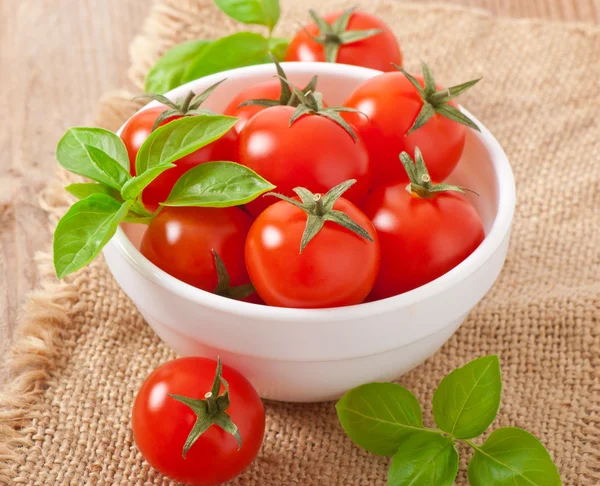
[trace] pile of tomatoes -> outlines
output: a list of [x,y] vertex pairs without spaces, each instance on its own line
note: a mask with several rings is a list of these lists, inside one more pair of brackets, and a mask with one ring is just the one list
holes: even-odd
[[[466,258],[480,243],[485,235],[479,216],[457,187],[440,185],[456,166],[464,149],[466,125],[475,126],[456,107],[453,97],[464,90],[463,85],[445,90],[436,84],[428,67],[423,65],[423,76],[412,76],[396,65],[390,64],[390,71],[367,80],[350,95],[342,107],[329,107],[319,94],[316,77],[304,90],[291,84],[278,64],[280,78],[250,86],[233,98],[223,113],[240,118],[234,128],[216,141],[177,161],[175,168],[165,171],[143,191],[142,199],[147,208],[155,211],[168,196],[175,182],[188,170],[204,162],[228,160],[247,166],[277,187],[277,193],[300,202],[298,187],[321,196],[345,181],[353,181],[329,210],[342,213],[368,233],[368,238],[331,219],[330,214],[316,215],[306,208],[267,194],[241,207],[217,208],[195,207],[163,207],[150,223],[141,245],[141,252],[157,266],[179,279],[208,292],[225,291],[219,280],[218,263],[225,268],[229,289],[252,284],[257,292],[242,296],[245,301],[285,307],[312,308],[343,306],[390,297],[416,288],[442,275]],[[130,120],[121,132],[134,170],[137,151],[154,127],[188,115],[181,104],[144,109]],[[426,165],[428,181],[412,180],[398,157],[402,152],[414,157],[419,149]],[[310,219],[317,220],[320,229],[300,252],[301,240]],[[422,190],[427,184],[437,190]]]

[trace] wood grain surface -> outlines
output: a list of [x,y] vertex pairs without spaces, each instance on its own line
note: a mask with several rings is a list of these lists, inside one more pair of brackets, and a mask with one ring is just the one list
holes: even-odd
[[[41,189],[55,170],[54,151],[57,141],[68,126],[90,123],[96,101],[104,92],[127,85],[126,73],[129,62],[127,46],[140,27],[151,6],[150,0],[0,0],[0,86],[2,91],[0,137],[0,355],[7,347],[25,295],[37,285],[34,255],[36,251],[48,248],[51,238],[46,226],[45,216],[37,201]],[[600,22],[600,0],[446,0],[450,3],[486,9],[497,15],[595,23]]]

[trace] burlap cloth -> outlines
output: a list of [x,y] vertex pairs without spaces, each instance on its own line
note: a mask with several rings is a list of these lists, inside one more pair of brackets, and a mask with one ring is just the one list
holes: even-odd
[[[502,407],[494,426],[520,425],[539,437],[556,461],[566,485],[600,485],[600,329],[598,325],[600,284],[600,183],[599,130],[600,30],[594,27],[495,18],[483,12],[438,6],[401,5],[391,1],[369,2],[368,8],[392,24],[403,46],[408,68],[417,69],[420,58],[427,61],[444,83],[457,83],[483,73],[485,80],[461,100],[492,130],[506,150],[516,174],[519,199],[509,257],[497,283],[452,339],[434,357],[400,380],[422,400],[426,417],[430,417],[430,400],[436,384],[451,369],[483,354],[498,353],[501,357],[504,382]],[[39,261],[45,284],[30,300],[5,369],[10,377],[0,397],[0,484],[54,485],[173,484],[146,465],[135,447],[130,427],[130,411],[137,389],[151,370],[175,356],[153,333],[112,278],[101,258],[66,282],[57,284],[46,256]],[[371,455],[354,446],[339,427],[333,404],[299,405],[267,402],[267,431],[262,451],[249,470],[232,484],[241,485],[385,485],[388,459]],[[235,24],[216,11],[209,0],[162,0],[153,10],[140,37],[132,44],[132,79],[139,89],[145,72],[161,51],[177,42],[193,38],[218,36],[235,29]],[[97,123],[115,130],[134,109],[128,92],[103,99]],[[280,32],[291,32],[310,6],[323,7],[322,2],[284,0]],[[58,184],[51,185],[42,199],[54,224],[68,202]],[[326,11],[357,2],[328,2]],[[466,484],[464,458],[457,484]]]

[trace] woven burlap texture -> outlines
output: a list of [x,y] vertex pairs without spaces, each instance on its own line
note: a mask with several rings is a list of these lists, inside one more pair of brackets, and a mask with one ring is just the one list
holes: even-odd
[[[500,354],[504,381],[502,406],[494,426],[522,426],[539,437],[555,459],[566,485],[600,485],[600,330],[598,322],[600,285],[600,161],[597,114],[600,104],[597,82],[600,78],[600,30],[592,27],[494,18],[484,12],[429,5],[398,4],[389,0],[364,3],[364,7],[380,16],[392,25],[403,47],[408,68],[417,70],[421,59],[428,61],[443,84],[457,83],[484,74],[484,80],[461,101],[487,125],[505,148],[515,171],[519,198],[509,256],[498,282],[455,335],[436,355],[399,381],[418,395],[430,423],[430,398],[439,380],[452,369],[482,354]],[[101,258],[66,282],[56,283],[48,256],[39,259],[45,286],[31,298],[17,332],[6,368],[9,378],[0,397],[0,483],[26,485],[172,485],[170,481],[151,469],[136,450],[130,427],[130,411],[135,394],[145,377],[156,367],[175,355],[156,337],[114,281]],[[339,427],[333,404],[298,405],[267,402],[267,432],[260,456],[233,485],[385,485],[388,459],[375,457],[354,446]],[[140,35],[131,46],[131,77],[139,90],[146,70],[166,48],[184,40],[220,36],[239,27],[215,9],[209,0],[163,0],[155,6]],[[102,100],[97,123],[115,130],[135,108],[130,93],[118,93]],[[296,21],[307,19],[307,7],[322,7],[322,1],[284,2],[280,34],[296,30]],[[57,182],[47,189],[43,199],[53,226],[69,202]],[[463,458],[457,484],[466,484],[465,466],[469,451],[462,449]],[[327,2],[327,11],[358,2]]]

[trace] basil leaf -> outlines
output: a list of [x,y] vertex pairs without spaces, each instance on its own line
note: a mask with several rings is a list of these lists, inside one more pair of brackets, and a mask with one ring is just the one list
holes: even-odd
[[270,38],[268,47],[270,52],[275,56],[278,61],[283,62],[285,59],[285,55],[291,39],[287,38]]
[[435,421],[439,428],[457,438],[466,439],[478,436],[492,423],[496,416],[500,405],[502,384],[499,359],[496,355],[492,355],[479,358],[453,371],[441,381],[433,397],[433,413]]
[[417,399],[410,391],[399,385],[391,383],[372,383],[359,386],[346,393],[336,404],[337,413],[341,424],[348,436],[359,446],[375,454],[391,456],[396,452],[403,439],[412,433],[422,431],[431,435],[439,433],[423,428],[421,408]]
[[122,198],[126,200],[135,200],[150,183],[166,170],[175,167],[175,164],[171,163],[159,164],[134,177],[123,186],[121,193]]
[[138,175],[130,180],[124,185],[121,193],[124,199],[134,199],[141,193],[144,188],[164,171],[174,166],[173,162],[209,144],[224,135],[236,122],[238,118],[219,115],[199,115],[175,120],[153,131],[140,148],[136,160],[136,171]]
[[85,147],[87,154],[90,160],[95,166],[105,177],[105,183],[111,187],[119,190],[131,177],[129,170],[124,169],[117,161],[101,150],[91,145],[86,144]]
[[65,187],[67,191],[78,199],[83,199],[93,194],[105,194],[110,196],[115,199],[119,200],[121,196],[120,197],[120,192],[104,184],[100,183],[75,183]]
[[228,16],[240,22],[247,24],[265,25],[272,31],[279,19],[280,15],[280,8],[278,0],[215,0],[216,6],[224,12]]
[[209,162],[194,167],[181,176],[174,186],[168,198],[162,205],[169,206],[192,206],[225,207],[245,204],[275,187],[252,170],[242,165],[231,162]]
[[54,262],[56,273],[59,279],[85,266],[97,256],[116,231],[118,225],[125,217],[133,201],[119,202],[106,194],[93,194],[74,204],[59,222],[54,234]]
[[185,82],[197,79],[207,75],[235,68],[259,64],[272,62],[268,55],[269,47],[267,39],[259,34],[247,32],[242,32],[221,38],[215,41],[190,63],[184,77]]
[[124,144],[118,136],[110,131],[98,128],[81,128],[69,128],[58,144],[56,154],[59,164],[71,172],[108,185],[116,189],[120,189],[123,183],[129,179],[129,158]]
[[154,65],[147,74],[145,81],[145,93],[153,93],[162,94],[179,86],[186,82],[185,73],[189,65],[195,58],[200,56],[205,49],[210,45],[212,41],[206,40],[196,40],[176,45],[165,53]]
[[476,450],[468,466],[468,478],[471,486],[560,486],[562,482],[557,468],[547,450],[536,437],[522,429],[510,427],[496,429],[481,447],[468,442]]
[[454,482],[458,469],[459,457],[452,438],[424,432],[416,432],[400,440],[398,451],[393,456],[388,474],[388,486],[451,486]]

